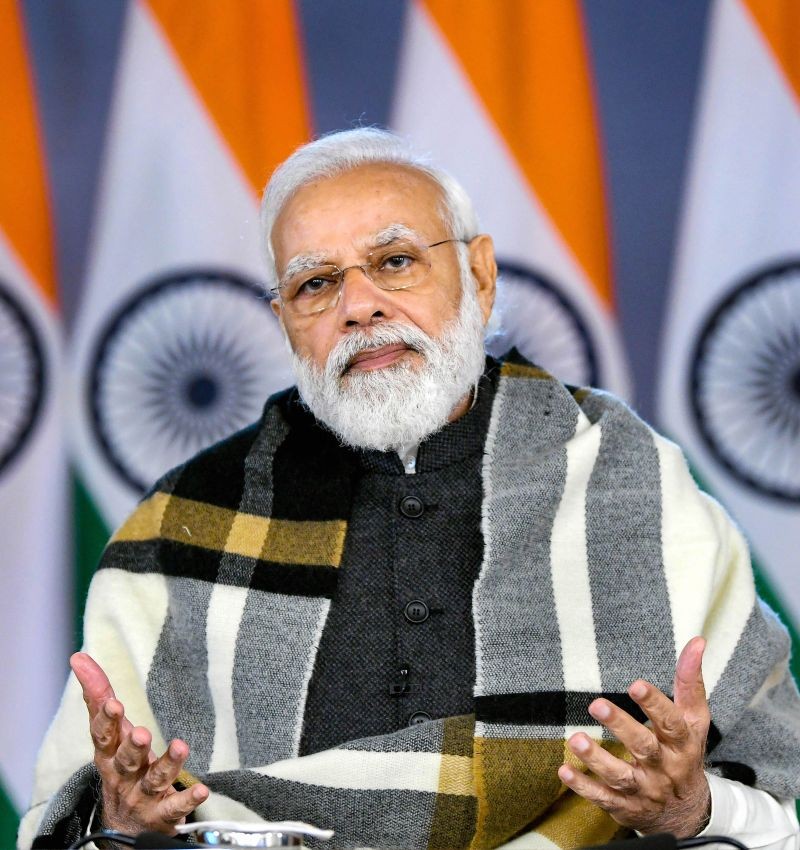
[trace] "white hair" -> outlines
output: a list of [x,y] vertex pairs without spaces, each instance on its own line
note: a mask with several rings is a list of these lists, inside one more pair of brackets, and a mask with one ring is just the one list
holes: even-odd
[[448,173],[430,163],[428,159],[413,150],[407,140],[390,132],[374,128],[359,128],[351,130],[332,133],[300,147],[274,171],[264,192],[261,207],[261,226],[270,288],[277,286],[277,272],[272,241],[272,231],[276,220],[287,201],[302,187],[313,181],[336,176],[364,165],[380,163],[394,164],[414,169],[428,176],[440,187],[442,194],[442,216],[452,238],[471,241],[479,232],[478,219],[471,201],[463,187]]

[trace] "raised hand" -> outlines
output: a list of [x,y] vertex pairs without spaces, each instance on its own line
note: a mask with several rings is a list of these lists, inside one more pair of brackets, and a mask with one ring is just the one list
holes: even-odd
[[177,739],[172,741],[163,755],[158,758],[151,748],[152,735],[146,728],[134,725],[127,719],[122,703],[118,700],[104,671],[87,653],[75,653],[70,660],[71,667],[81,685],[89,716],[89,726],[95,750],[94,761],[102,780],[102,819],[104,827],[130,833],[148,830],[174,834],[176,824],[184,822],[186,816],[207,799],[210,791],[201,783],[179,792],[172,786],[188,756],[189,748],[185,742]]
[[650,726],[641,724],[623,710],[604,699],[596,699],[589,707],[590,714],[619,740],[632,756],[632,762],[616,758],[583,733],[577,733],[568,740],[569,748],[595,776],[589,776],[564,763],[558,770],[559,778],[575,792],[604,809],[619,823],[645,833],[670,832],[679,837],[695,836],[706,825],[710,814],[710,792],[703,768],[706,737],[711,721],[701,670],[705,639],[696,636],[684,647],[677,664],[674,686],[674,702],[649,682],[637,679],[627,692],[649,718]]

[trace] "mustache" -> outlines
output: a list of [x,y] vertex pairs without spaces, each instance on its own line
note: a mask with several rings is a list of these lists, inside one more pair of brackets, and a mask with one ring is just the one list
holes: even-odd
[[403,323],[387,323],[378,325],[368,330],[355,330],[351,332],[335,346],[329,355],[325,368],[326,377],[334,379],[340,379],[348,369],[353,359],[362,352],[389,345],[402,344],[425,356],[434,349],[435,343],[426,333],[411,325]]

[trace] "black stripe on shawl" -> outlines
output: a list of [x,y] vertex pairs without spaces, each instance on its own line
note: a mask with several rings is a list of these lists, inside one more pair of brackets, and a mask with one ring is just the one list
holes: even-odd
[[349,520],[353,497],[353,483],[356,467],[355,458],[349,450],[342,448],[334,434],[319,424],[299,400],[296,390],[292,390],[280,400],[281,409],[289,425],[289,433],[276,450],[273,462],[273,493],[272,518],[307,521]]
[[[707,752],[711,752],[722,740],[722,736],[712,719],[707,737]],[[725,764],[727,763],[721,762],[719,764]]]
[[751,787],[755,785],[757,777],[756,771],[751,766],[736,762],[720,761],[718,762],[710,762],[709,766],[718,770],[721,776],[726,779],[735,780]]
[[[626,693],[589,693],[585,691],[542,691],[538,693],[506,694],[495,694],[475,697],[475,719],[487,723],[503,723],[536,726],[585,726],[587,722],[596,723],[589,713],[589,704],[600,697],[613,703],[641,723],[647,722],[647,716]],[[712,720],[705,743],[709,752],[722,740],[722,736]],[[737,765],[733,769],[752,770],[745,765]],[[735,762],[720,762],[720,764],[733,766]]]
[[[105,552],[104,564],[135,573],[157,573],[169,576],[192,579],[214,583],[217,579],[223,552],[162,539],[154,541],[111,543]],[[242,575],[253,576],[239,585],[262,591],[292,595],[332,598],[335,591],[338,575],[337,568],[309,565],[280,563],[237,555],[236,557],[253,565],[252,570],[243,570]],[[154,559],[151,554],[154,545],[158,547],[159,557]],[[228,584],[236,585],[235,575],[230,575],[227,580]]]
[[494,723],[541,725],[584,725],[588,722],[597,722],[588,714],[588,705],[597,698],[603,697],[624,710],[640,722],[645,722],[648,718],[635,702],[625,693],[595,693],[568,691],[551,691],[547,692],[505,694],[479,696],[475,698],[476,720]]
[[525,357],[516,347],[513,347],[503,355],[501,359],[501,365],[507,363],[528,367],[536,366],[532,362]]
[[[306,521],[333,520],[346,521],[350,514],[353,484],[352,453],[342,449],[333,434],[322,427],[300,403],[295,389],[274,394],[267,402],[264,414],[277,405],[290,426],[288,435],[278,447],[273,460],[272,518]],[[156,572],[171,576],[217,582],[223,557],[233,556],[245,560],[252,569],[242,569],[241,585],[268,592],[315,597],[332,598],[337,582],[337,570],[331,566],[274,561],[222,552],[230,528],[219,529],[217,546],[191,545],[164,537],[147,540],[121,540],[110,543],[99,566],[119,568],[134,573]],[[215,444],[164,476],[149,493],[159,492],[238,513],[245,486],[248,456],[264,425],[263,416],[260,421]],[[226,580],[236,584],[235,576],[227,576]]]
[[244,489],[245,461],[254,442],[258,436],[263,423],[259,421],[203,451],[178,470],[172,487],[165,491],[174,495],[204,503],[233,510],[238,510]]

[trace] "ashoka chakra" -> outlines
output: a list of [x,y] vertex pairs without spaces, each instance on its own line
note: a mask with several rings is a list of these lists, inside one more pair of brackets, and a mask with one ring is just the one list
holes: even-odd
[[269,394],[277,389],[270,377],[270,354],[275,348],[275,326],[263,289],[238,275],[216,270],[194,270],[162,277],[138,292],[116,312],[101,333],[92,362],[89,388],[92,429],[106,458],[124,480],[141,492],[163,473],[213,443],[257,419]]
[[692,363],[691,395],[694,412],[702,437],[718,461],[739,480],[756,491],[789,501],[800,501],[800,260],[773,266],[749,278],[730,293],[709,316],[698,338]]
[[43,348],[32,320],[19,300],[0,283],[0,475],[20,452],[31,435],[42,407],[45,383],[45,364]]

